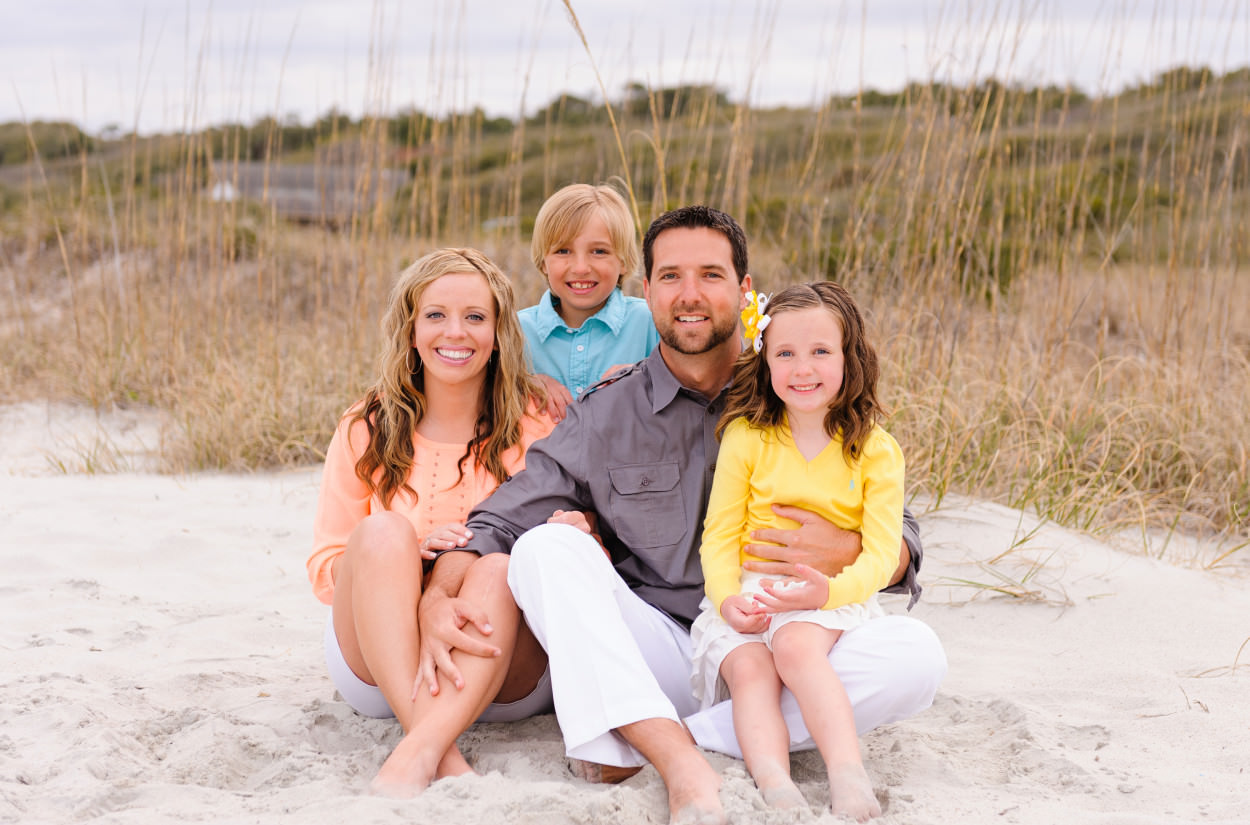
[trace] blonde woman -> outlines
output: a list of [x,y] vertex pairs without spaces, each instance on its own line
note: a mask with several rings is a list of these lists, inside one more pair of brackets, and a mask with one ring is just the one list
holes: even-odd
[[454,654],[423,649],[419,617],[424,571],[438,553],[461,548],[472,535],[463,527],[468,511],[523,466],[527,446],[548,434],[554,423],[539,407],[545,393],[526,371],[523,339],[508,278],[488,258],[473,249],[441,249],[424,256],[400,274],[383,321],[385,339],[377,381],[340,421],[327,452],[308,571],[316,597],[332,607],[325,634],[326,659],[335,688],[356,711],[372,717],[397,717],[406,734],[372,782],[375,792],[403,796],[417,794],[435,779],[472,770],[455,745],[455,738],[476,719],[505,720],[527,717],[551,708],[545,655],[521,619],[506,584],[507,556],[463,556],[464,576],[457,592],[438,592],[438,599],[453,599],[457,641]]

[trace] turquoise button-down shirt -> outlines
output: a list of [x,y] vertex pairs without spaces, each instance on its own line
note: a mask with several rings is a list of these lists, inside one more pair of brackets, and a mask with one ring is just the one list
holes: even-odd
[[526,350],[534,372],[551,376],[567,387],[575,398],[598,382],[608,368],[617,364],[632,364],[648,356],[659,340],[649,308],[643,299],[625,296],[617,287],[602,308],[577,328],[569,328],[555,309],[550,291],[546,291],[536,305],[520,310],[518,317],[526,339]]

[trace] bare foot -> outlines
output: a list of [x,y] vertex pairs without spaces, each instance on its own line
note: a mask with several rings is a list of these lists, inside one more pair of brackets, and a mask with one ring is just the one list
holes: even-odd
[[829,768],[828,772],[833,814],[851,818],[858,822],[865,822],[874,817],[880,816],[882,812],[872,788],[871,782],[862,765],[857,762]]
[[473,769],[454,743],[443,756],[436,770],[435,779],[457,776],[474,773]]
[[692,760],[673,770],[665,778],[669,795],[670,825],[725,825],[728,821],[719,798],[720,776],[700,754],[698,759]]
[[760,756],[754,759],[751,768],[752,776],[766,804],[771,807],[781,809],[794,809],[806,806],[806,801],[792,779],[789,770],[788,754],[783,764]]
[[798,787],[790,780],[785,784],[766,788],[760,787],[761,794],[766,804],[770,807],[784,810],[799,809],[807,806],[806,801]]
[[641,771],[643,766],[623,767],[602,764],[570,758],[568,762],[570,770],[574,776],[588,782],[596,784],[618,784],[632,777]]
[[381,767],[369,788],[375,794],[392,798],[410,798],[422,793],[436,777],[438,768],[445,755],[431,755],[419,740],[410,733],[403,738]]

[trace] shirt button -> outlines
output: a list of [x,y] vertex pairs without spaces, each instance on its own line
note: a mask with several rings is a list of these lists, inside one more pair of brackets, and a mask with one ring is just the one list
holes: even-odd
[[580,393],[582,392],[583,388],[582,386],[578,386],[576,387],[575,388],[575,392]]
[[585,348],[584,345],[578,345],[577,347],[577,351],[580,352],[584,351]]

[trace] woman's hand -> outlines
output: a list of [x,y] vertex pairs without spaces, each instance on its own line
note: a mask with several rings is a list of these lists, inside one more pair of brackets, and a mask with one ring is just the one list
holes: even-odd
[[795,565],[796,576],[784,580],[766,579],[761,581],[761,586],[764,592],[756,595],[755,600],[770,612],[779,612],[822,609],[829,599],[829,578],[820,571],[801,563]]
[[546,391],[547,397],[546,411],[553,421],[558,422],[565,418],[567,406],[573,401],[570,391],[553,377],[543,374],[538,374],[534,376]]
[[770,611],[764,610],[752,598],[739,594],[728,596],[722,603],[720,610],[721,616],[731,628],[740,633],[747,634],[759,634],[767,630],[771,620]]
[[434,559],[439,551],[454,549],[464,547],[474,534],[463,523],[449,523],[432,529],[419,543],[420,552],[423,559],[428,560]]
[[489,636],[493,630],[486,613],[464,599],[449,596],[438,588],[430,588],[422,597],[418,609],[421,640],[418,671],[413,686],[413,698],[424,684],[432,696],[439,693],[438,670],[459,689],[464,688],[464,679],[451,657],[451,650],[456,649],[474,656],[493,657],[501,655],[501,649],[465,633],[463,628],[471,622],[482,635]]

